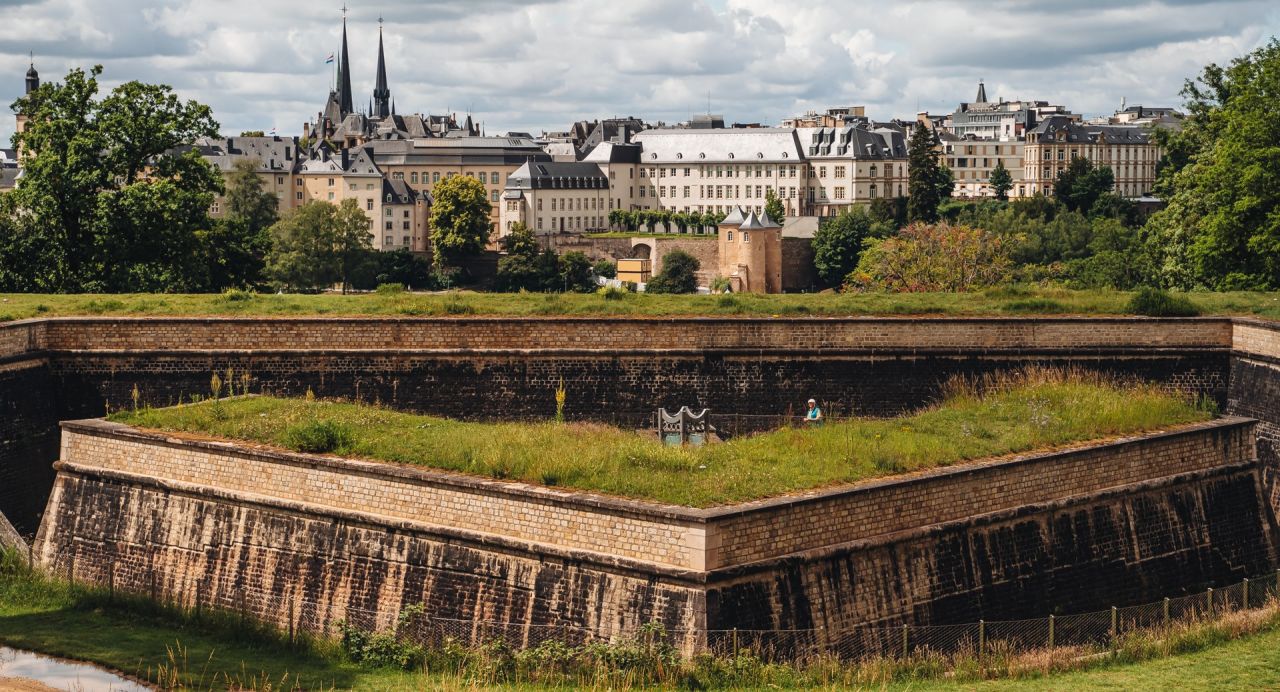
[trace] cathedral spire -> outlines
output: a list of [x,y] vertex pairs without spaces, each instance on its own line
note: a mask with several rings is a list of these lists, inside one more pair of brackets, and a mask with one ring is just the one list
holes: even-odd
[[340,109],[343,117],[354,111],[352,95],[349,57],[348,52],[346,24],[346,17],[347,9],[345,4],[342,9],[343,15],[342,41],[338,72],[338,93]]
[[390,93],[387,83],[382,33],[382,18],[379,17],[379,41],[376,79],[375,88],[373,92],[374,104],[374,110],[373,117],[380,118],[386,118],[391,114],[390,107]]
[[978,88],[976,103],[986,103],[987,99],[984,82],[980,80]]

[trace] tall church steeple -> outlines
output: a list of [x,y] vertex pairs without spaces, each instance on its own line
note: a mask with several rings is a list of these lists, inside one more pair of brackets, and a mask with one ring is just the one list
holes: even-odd
[[347,9],[344,4],[343,10],[343,23],[341,52],[339,60],[337,93],[342,118],[354,111],[351,85],[350,66],[348,52],[346,24],[346,15]]
[[373,93],[374,107],[373,118],[386,118],[391,114],[390,103],[390,93],[387,83],[382,33],[382,19],[379,17],[379,40],[376,81]]

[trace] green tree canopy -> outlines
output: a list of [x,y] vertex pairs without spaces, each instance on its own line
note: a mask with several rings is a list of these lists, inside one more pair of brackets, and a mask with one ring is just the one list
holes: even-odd
[[88,71],[73,69],[62,83],[47,83],[16,101],[13,108],[29,117],[25,130],[13,136],[13,145],[24,153],[24,174],[11,196],[10,216],[0,240],[0,264],[10,268],[0,276],[8,290],[77,291],[195,291],[221,288],[205,284],[211,275],[198,266],[204,257],[203,242],[212,224],[206,212],[222,188],[221,177],[195,152],[181,147],[198,137],[218,134],[209,108],[193,101],[180,101],[169,86],[127,82],[98,101],[100,65]]
[[481,252],[487,244],[491,230],[490,221],[491,206],[484,185],[474,178],[455,174],[434,186],[430,220],[433,249],[437,265],[445,267],[456,267],[459,261]]
[[823,220],[812,241],[814,253],[814,265],[820,280],[825,287],[837,287],[842,285],[847,275],[856,268],[864,241],[872,235],[873,222],[868,212],[860,206],[856,206],[833,217]]
[[1112,170],[1105,166],[1095,166],[1088,158],[1073,157],[1067,167],[1058,173],[1053,192],[1055,197],[1062,202],[1067,210],[1088,213],[1101,196],[1114,190],[1114,176]]
[[372,246],[368,220],[355,199],[347,199],[339,207],[325,201],[312,201],[295,210],[272,226],[270,232],[273,239],[273,247],[267,259],[267,273],[280,286],[293,290],[317,290],[340,282],[345,290],[360,264],[367,261]]
[[1002,160],[997,160],[997,165],[992,171],[990,177],[990,185],[997,199],[1003,201],[1007,200],[1009,193],[1013,186],[1013,181],[1012,176],[1008,169],[1004,166]]
[[701,267],[699,260],[683,250],[674,250],[663,255],[661,272],[650,279],[646,284],[645,292],[652,293],[681,294],[695,293],[697,289],[697,284],[695,272]]
[[772,189],[766,190],[766,199],[764,207],[764,211],[772,221],[783,226],[785,219],[785,213],[784,206],[780,198],[776,195]]
[[939,219],[938,207],[942,199],[939,189],[939,183],[943,175],[934,146],[934,135],[921,123],[917,123],[912,133],[909,143],[909,183],[908,218],[911,222],[933,223]]
[[1152,216],[1143,231],[1149,247],[1153,249],[1155,270],[1164,286],[1187,288],[1202,286],[1217,289],[1280,289],[1280,119],[1275,116],[1280,89],[1280,40],[1272,38],[1267,44],[1225,66],[1209,65],[1195,81],[1188,81],[1183,89],[1188,115],[1180,132],[1162,134],[1168,145],[1156,189],[1169,205]]

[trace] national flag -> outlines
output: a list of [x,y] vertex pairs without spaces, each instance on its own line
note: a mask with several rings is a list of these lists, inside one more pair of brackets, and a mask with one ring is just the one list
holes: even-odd
[[269,132],[270,136],[274,136],[278,133],[276,127],[272,127]]
[[326,59],[325,62],[326,64],[330,64],[334,63],[335,59],[335,55],[331,52]]

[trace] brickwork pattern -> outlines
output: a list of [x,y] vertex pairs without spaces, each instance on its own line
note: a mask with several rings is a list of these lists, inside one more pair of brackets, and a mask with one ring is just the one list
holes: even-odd
[[1146,435],[1078,449],[972,463],[924,472],[913,478],[895,478],[865,483],[851,490],[813,494],[811,498],[765,501],[755,510],[726,509],[731,515],[710,520],[707,564],[712,568],[730,566],[960,519],[999,510],[1047,502],[1058,498],[1093,495],[1109,488],[1120,487],[1154,479],[1253,461],[1256,457],[1252,420],[1226,418],[1163,434]]

